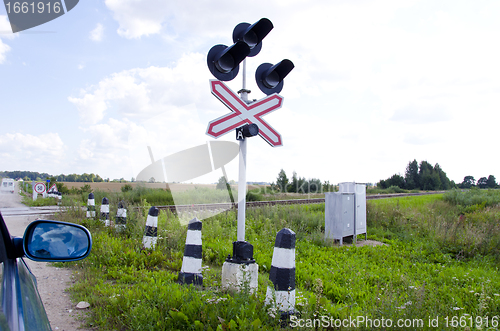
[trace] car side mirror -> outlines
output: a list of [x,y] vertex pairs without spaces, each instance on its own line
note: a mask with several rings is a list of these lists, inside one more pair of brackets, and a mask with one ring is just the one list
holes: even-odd
[[89,255],[92,245],[92,240],[90,232],[84,227],[76,224],[49,220],[36,220],[27,226],[23,239],[23,249],[26,256],[31,260],[45,262],[64,262],[81,260]]

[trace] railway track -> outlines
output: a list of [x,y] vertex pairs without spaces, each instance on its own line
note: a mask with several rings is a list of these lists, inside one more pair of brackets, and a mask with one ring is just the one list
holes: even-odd
[[[180,205],[155,206],[160,210],[169,210],[173,213],[187,211],[193,211],[216,210],[216,209],[227,210],[232,208],[237,209],[237,204],[227,203],[214,203],[210,204],[202,204]],[[246,207],[251,208],[267,206],[282,205],[312,204],[325,203],[325,198],[316,198],[314,199],[297,199],[285,200],[263,201],[250,201],[246,202]],[[409,193],[389,194],[367,195],[366,198],[368,200],[388,198],[399,197],[414,196],[436,194],[444,193],[446,191],[436,191],[434,192]]]

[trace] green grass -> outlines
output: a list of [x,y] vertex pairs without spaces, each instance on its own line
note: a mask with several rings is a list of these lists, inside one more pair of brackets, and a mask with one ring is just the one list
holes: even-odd
[[[94,239],[93,251],[87,259],[71,264],[78,274],[77,283],[71,289],[72,299],[92,303],[86,326],[105,330],[282,330],[278,316],[264,302],[276,233],[286,226],[297,233],[296,260],[296,283],[298,316],[306,321],[320,318],[337,319],[355,318],[362,316],[373,319],[418,319],[424,321],[424,330],[453,330],[451,319],[499,316],[500,312],[500,227],[500,207],[492,206],[464,213],[462,205],[449,203],[441,194],[367,201],[368,238],[386,243],[381,246],[336,246],[324,241],[324,204],[281,206],[247,209],[246,238],[254,247],[254,256],[259,266],[259,288],[253,295],[247,292],[231,294],[221,290],[221,267],[236,238],[235,212],[227,211],[203,221],[203,260],[204,289],[176,284],[182,261],[186,229],[172,213],[160,213],[158,245],[154,250],[140,250],[148,203],[136,212],[129,210],[129,221],[126,232],[118,233],[103,226],[100,221],[81,219],[76,216],[73,220],[90,228]],[[439,316],[439,328],[429,327],[428,322]],[[366,330],[373,329],[362,324],[359,328],[343,328],[343,330]],[[323,329],[310,326],[303,329]],[[450,325],[444,325],[446,316]]]

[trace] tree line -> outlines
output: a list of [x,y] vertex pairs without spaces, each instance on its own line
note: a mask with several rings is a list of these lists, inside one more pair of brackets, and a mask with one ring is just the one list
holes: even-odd
[[53,176],[46,173],[42,173],[29,171],[0,171],[0,177],[7,178],[22,179],[25,181],[37,181],[49,179],[52,181],[55,180],[59,182],[101,182],[106,181],[98,175],[92,173],[90,174],[85,173],[80,175],[76,174],[65,175],[63,174],[57,176]]
[[409,162],[406,168],[404,176],[399,174],[395,174],[384,180],[380,180],[376,186],[383,189],[391,187],[397,187],[408,190],[446,190],[454,188],[470,188],[476,186],[480,188],[497,188],[498,185],[494,176],[490,175],[488,178],[482,177],[476,182],[473,176],[465,176],[463,182],[457,184],[452,180],[449,179],[438,163],[433,166],[428,161],[421,161],[419,165],[415,159]]
[[476,181],[475,180],[473,176],[465,176],[463,182],[457,185],[460,188],[469,188],[473,187],[486,188],[498,188],[499,186],[496,181],[496,180],[495,176],[491,175],[487,176],[489,177],[482,177]]
[[308,180],[303,177],[299,177],[295,171],[293,172],[291,180],[288,178],[285,171],[281,169],[276,180],[276,182],[271,184],[272,189],[285,193],[311,193],[330,192],[335,190],[334,185],[329,183],[329,181],[325,181],[322,183],[318,178],[313,178]]

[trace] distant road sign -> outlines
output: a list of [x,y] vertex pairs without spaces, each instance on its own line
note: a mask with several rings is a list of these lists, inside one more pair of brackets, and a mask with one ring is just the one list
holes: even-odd
[[283,103],[283,97],[277,94],[273,94],[247,105],[241,98],[222,82],[217,80],[210,80],[211,90],[213,94],[231,110],[231,112],[210,122],[207,129],[207,135],[217,138],[233,130],[246,124],[256,124],[259,128],[259,135],[273,147],[283,146],[281,135],[275,129],[262,119],[262,116],[266,115],[280,108]]
[[57,186],[55,183],[49,188],[48,193],[54,192],[58,192]]
[[46,188],[45,183],[41,182],[37,182],[34,187],[34,191],[37,193],[42,194],[45,192]]

